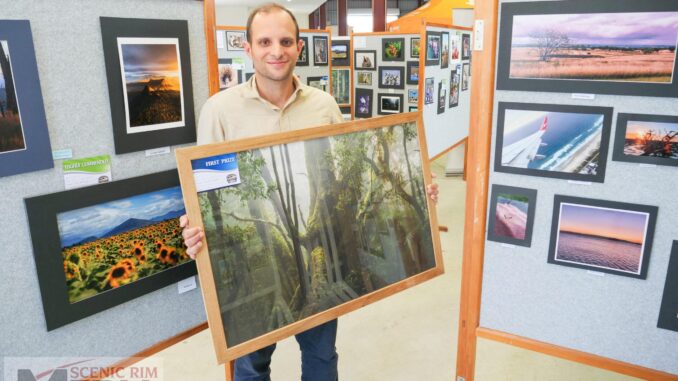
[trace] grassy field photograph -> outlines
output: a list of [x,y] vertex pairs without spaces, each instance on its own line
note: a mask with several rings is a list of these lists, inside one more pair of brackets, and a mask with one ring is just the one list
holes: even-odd
[[63,267],[68,288],[69,302],[74,303],[91,297],[105,291],[123,286],[189,261],[183,242],[179,225],[179,216],[185,213],[180,187],[170,188],[58,214],[57,218],[62,250]]
[[123,78],[128,130],[129,133],[146,131],[156,129],[183,126],[183,110],[181,74],[181,70],[178,49],[178,41],[171,42],[171,39],[118,38],[123,73]]
[[511,44],[510,78],[587,80],[659,83],[672,83],[678,33],[678,12],[629,12],[625,13],[558,14],[519,15],[514,17]]
[[24,149],[26,148],[20,115],[14,80],[12,73],[10,55],[8,44],[6,40],[0,40],[0,154]]

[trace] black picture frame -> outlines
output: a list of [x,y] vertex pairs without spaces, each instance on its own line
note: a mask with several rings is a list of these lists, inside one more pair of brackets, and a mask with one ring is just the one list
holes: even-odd
[[[401,66],[379,66],[378,71],[378,87],[384,89],[404,89],[405,83],[405,68]],[[399,79],[396,84],[391,84],[385,83],[384,79],[384,75],[388,74],[391,72],[398,72]]]
[[[104,56],[105,60],[115,148],[115,153],[120,154],[174,145],[196,142],[196,132],[193,99],[188,31],[188,22],[183,20],[138,19],[105,17],[100,17]],[[180,97],[182,101],[181,112],[183,117],[176,127],[167,128],[163,127],[131,133],[128,132],[127,101],[127,91],[123,84],[121,65],[118,48],[118,38],[169,39],[177,40],[181,78],[180,82],[181,86]]]
[[[678,116],[623,113],[618,113],[613,148],[612,160],[615,161],[656,165],[667,166],[678,166],[678,152],[678,145],[670,132],[678,131]],[[653,128],[661,128],[661,124],[676,124],[676,130],[664,130],[659,134],[655,134]],[[637,144],[633,144],[625,137],[630,134],[639,134],[638,139],[634,139]],[[635,126],[639,129],[637,131],[629,132],[629,123],[640,122]],[[663,139],[669,140],[663,143]],[[629,152],[638,153],[634,155]],[[648,129],[641,129],[645,126]],[[627,153],[627,144],[628,148],[629,153]]]
[[462,33],[461,44],[461,59],[464,60],[469,60],[471,55],[470,42],[470,34],[466,33]]
[[[310,76],[308,77],[307,78],[307,85],[318,89],[327,92],[329,84],[328,85],[329,80],[328,76]],[[327,82],[321,86],[323,87],[318,87],[311,84],[313,82],[319,82],[323,80]]]
[[[433,31],[426,31],[425,56],[425,66],[432,66],[439,65],[441,60],[441,54],[442,42],[441,33]],[[434,43],[438,45],[434,46]],[[437,46],[437,51],[435,47],[435,46]]]
[[179,186],[179,179],[176,169],[163,172],[40,196],[26,198],[25,203],[31,235],[37,272],[47,329],[49,331],[126,302],[196,274],[196,267],[194,261],[187,262],[119,287],[110,289],[74,303],[69,302],[68,290],[62,255],[61,240],[57,218],[58,214],[125,198]]
[[418,89],[408,89],[407,92],[408,102],[406,103],[411,104],[418,104]]
[[[494,170],[498,172],[588,182],[604,182],[613,108],[609,107],[545,104],[534,104],[510,102],[499,102],[498,107],[496,142],[495,151]],[[557,170],[554,166],[558,165],[567,167],[575,164],[562,161],[555,162],[549,169],[528,167],[535,160],[549,160],[548,157],[539,158],[542,147],[549,147],[548,152],[557,146],[541,138],[551,129],[562,130],[568,127],[562,127],[561,120],[567,115],[555,115],[553,113],[570,114],[569,119],[578,116],[582,119],[586,115],[594,115],[603,118],[600,133],[600,144],[598,152],[596,163],[586,163],[590,173],[581,173],[575,168],[568,171]],[[541,133],[541,136],[535,136],[531,139],[530,146],[525,148],[510,139],[505,143],[509,145],[505,148],[504,130],[507,111],[515,111],[522,112],[541,112],[544,116],[538,124],[536,119],[531,122],[531,128],[535,128],[534,134]],[[581,139],[576,142],[580,150],[586,150],[586,136],[576,135],[577,129],[569,128],[571,139]],[[589,155],[584,155],[585,152],[570,151],[571,156],[586,156],[577,161],[589,160]],[[591,138],[595,126],[591,126],[587,132],[592,132],[587,137]],[[554,115],[558,120],[558,124],[554,128],[553,123]],[[598,124],[598,120],[592,121],[593,117],[586,123]],[[573,141],[562,142],[561,147]],[[582,122],[578,122],[577,126],[583,126]],[[504,150],[507,156],[503,158]]]
[[439,81],[438,84],[438,90],[436,99],[437,101],[437,114],[441,114],[445,112],[447,101],[447,87],[445,86],[444,85],[443,81]]
[[[220,91],[237,85],[243,83],[243,69],[233,69],[230,65],[232,65],[232,59],[228,58],[218,58],[219,76],[219,81]],[[222,67],[228,64],[230,68],[231,74],[231,79],[226,83],[225,75],[222,72]]]
[[[496,184],[492,184],[490,200],[490,207],[488,210],[487,240],[497,242],[527,247],[531,246],[532,237],[538,191],[534,189],[516,187]],[[510,195],[515,197],[508,200],[505,206],[502,203],[502,211],[497,210],[500,195]],[[525,226],[521,233],[520,226],[516,226],[511,224],[525,219]],[[527,208],[527,212],[523,211],[525,202]],[[524,202],[520,199],[528,199]]]
[[[652,246],[657,215],[658,207],[654,206],[561,195],[555,194],[554,198],[552,224],[548,257],[547,263],[642,279],[646,279]],[[617,254],[629,256],[635,250],[639,250],[638,268],[636,272],[613,267],[612,263],[619,267],[620,259],[614,261],[603,257]],[[642,246],[638,249],[637,244],[620,238],[621,234],[613,235],[621,230],[623,226],[627,230],[634,229],[638,232],[644,230]],[[578,255],[574,252],[581,247],[602,242],[598,249],[591,248],[586,255]],[[564,225],[561,209],[564,205],[567,209]],[[646,216],[644,228],[639,228],[642,215]],[[563,255],[558,251],[562,243]],[[568,254],[575,257],[568,258]]]
[[[602,13],[633,13],[634,23],[643,26],[642,34],[652,27],[645,22],[639,22],[637,13],[648,12],[678,12],[678,3],[670,0],[660,0],[648,2],[641,2],[633,0],[600,0],[595,2],[577,0],[564,2],[554,2],[550,1],[507,3],[502,4],[499,37],[497,80],[497,90],[507,90],[605,94],[668,97],[678,97],[678,62],[675,58],[676,49],[674,37],[669,48],[673,50],[674,56],[670,83],[663,83],[647,81],[642,82],[623,79],[610,80],[607,73],[601,73],[602,79],[574,79],[569,72],[567,79],[531,78],[526,74],[516,77],[511,77],[512,44],[515,17],[536,15],[544,17],[559,15],[575,16]],[[579,42],[576,49],[588,49],[579,59],[590,59],[591,55],[598,56],[605,60],[604,52],[595,53],[589,50],[598,46],[593,44],[583,45]],[[618,25],[618,21],[608,17],[616,30],[623,30],[625,35],[634,35],[631,31]],[[632,46],[620,45],[620,49],[629,49],[640,50],[642,55],[648,47],[636,49]],[[664,49],[664,45],[649,47],[659,53]],[[550,22],[549,27],[552,32],[554,25],[564,25],[568,23],[558,23]],[[573,71],[581,66],[573,62]],[[647,64],[636,64],[640,67],[647,67]],[[568,37],[563,31],[558,35]],[[522,59],[522,70],[526,70]],[[561,64],[558,70],[565,70]],[[549,42],[548,46],[558,45]],[[546,55],[549,50],[542,50]],[[560,42],[568,40],[559,38]],[[643,74],[637,74],[642,78]]]
[[408,111],[409,112],[414,112],[418,111],[418,106],[409,106]]
[[[369,118],[373,115],[372,111],[374,106],[374,93],[372,89],[356,88],[355,93],[354,116],[357,118]],[[363,100],[366,99],[365,105],[363,105]]]
[[[384,62],[405,61],[405,38],[383,38],[381,47],[382,51],[382,61]],[[396,53],[393,55],[391,47],[396,47]],[[400,46],[399,50],[396,46]]]
[[657,327],[678,332],[678,241],[673,240],[666,276],[665,284],[658,319]]
[[470,73],[470,64],[468,63],[464,63],[462,64],[461,77],[461,91],[467,91],[469,87],[468,88]]
[[[418,58],[420,57],[421,45],[420,37],[411,37],[410,40],[410,58]],[[415,49],[416,46],[416,51]]]
[[452,58],[450,33],[446,32],[440,32],[441,40],[441,52],[440,57],[441,69],[445,69],[449,67]]
[[449,88],[450,88],[448,100],[448,108],[457,107],[459,103],[460,93],[460,77],[461,73],[458,69],[458,64],[456,68],[451,70],[450,75]]
[[[9,146],[4,143],[0,144],[0,177],[53,168],[54,164],[52,154],[35,53],[30,23],[28,20],[1,20],[0,25],[0,40],[5,42],[0,60],[0,76],[5,84],[5,93],[2,113],[0,119],[3,123],[3,139],[13,143]],[[13,124],[17,122],[18,115],[18,126],[11,127],[6,125],[4,119],[8,118],[8,123]],[[4,132],[10,129],[14,131],[8,133]],[[12,96],[14,101],[8,102]]]
[[[353,54],[354,54],[354,60],[353,64],[354,66],[354,70],[367,70],[376,71],[377,66],[376,65],[376,50],[355,50]],[[368,64],[367,60],[372,65],[366,65]]]
[[[404,109],[404,98],[403,94],[387,94],[379,93],[378,96],[378,100],[377,107],[379,115],[390,115],[400,113],[402,113]],[[384,100],[385,102],[387,97],[393,100],[397,100],[398,104],[398,110],[385,110],[383,106],[384,106]]]
[[[411,85],[417,85],[419,82],[419,61],[409,61],[407,62],[406,79],[406,84]],[[416,76],[417,77],[413,78],[413,70],[416,69]]]
[[[313,42],[313,62],[314,66],[328,66],[329,58],[329,51],[330,47],[328,43],[328,37],[322,36],[313,36],[312,40]],[[324,44],[324,49],[318,49]],[[319,42],[321,45],[317,45]]]
[[[332,46],[332,67],[350,67],[350,59],[351,55],[350,48],[350,40],[332,40],[331,44]],[[334,58],[334,47],[344,47],[346,52],[346,57],[342,58]]]
[[309,66],[309,60],[308,37],[301,37],[300,35],[299,40],[303,42],[302,48],[297,60],[296,66]]

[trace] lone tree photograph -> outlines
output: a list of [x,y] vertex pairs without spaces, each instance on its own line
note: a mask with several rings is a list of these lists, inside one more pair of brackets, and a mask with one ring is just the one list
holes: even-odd
[[436,267],[436,262],[416,122],[408,122],[349,133],[237,152],[237,160],[241,184],[197,193],[204,226],[212,272],[228,347],[237,345]]
[[26,148],[24,138],[16,93],[12,71],[8,45],[7,41],[0,39],[0,154]]

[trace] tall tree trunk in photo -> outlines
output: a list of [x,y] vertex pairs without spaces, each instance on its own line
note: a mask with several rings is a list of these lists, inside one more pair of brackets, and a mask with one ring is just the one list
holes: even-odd
[[5,107],[6,110],[11,110],[14,114],[18,114],[18,109],[11,66],[8,57],[7,52],[5,52],[2,43],[0,43],[0,69],[4,78],[6,95],[7,99]]

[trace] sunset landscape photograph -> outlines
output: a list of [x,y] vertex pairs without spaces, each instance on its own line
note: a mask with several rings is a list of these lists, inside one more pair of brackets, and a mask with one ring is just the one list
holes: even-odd
[[629,120],[626,125],[624,151],[624,155],[631,156],[645,156],[672,159],[678,159],[678,123],[655,122],[645,121],[637,121]]
[[678,31],[678,12],[621,12],[615,13],[550,14],[514,15],[511,42],[510,78],[586,80],[672,84]]
[[122,69],[128,133],[139,132],[183,126],[184,122],[181,68],[178,47],[178,40],[171,38],[118,38],[118,43]]

